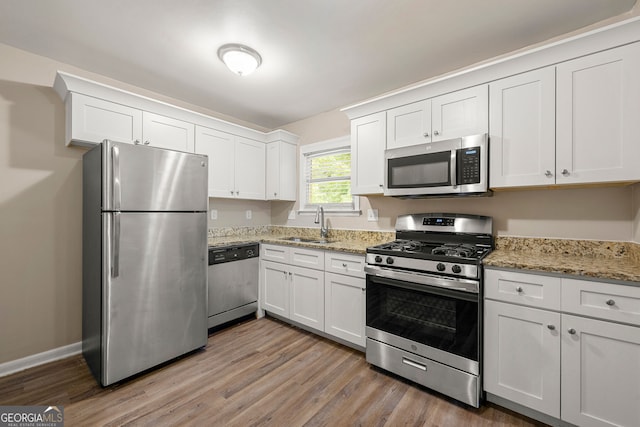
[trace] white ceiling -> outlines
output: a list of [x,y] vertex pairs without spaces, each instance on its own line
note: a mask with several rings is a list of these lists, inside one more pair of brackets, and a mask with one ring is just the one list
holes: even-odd
[[[288,123],[351,104],[407,85],[563,34],[630,10],[636,0],[191,0],[1,0],[0,5],[0,42],[269,128],[276,128]],[[243,43],[259,51],[263,58],[263,65],[251,76],[239,77],[227,70],[216,56],[217,47],[226,43]]]

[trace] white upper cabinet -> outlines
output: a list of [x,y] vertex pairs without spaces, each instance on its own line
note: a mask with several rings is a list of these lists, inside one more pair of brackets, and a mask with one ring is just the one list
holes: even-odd
[[194,124],[104,100],[76,93],[70,93],[67,103],[67,146],[73,141],[82,145],[91,146],[108,139],[120,142],[149,145],[157,147],[189,152],[194,152]]
[[277,141],[266,144],[266,200],[283,200],[296,201],[297,166],[297,146],[283,141]]
[[387,111],[387,126],[386,149],[415,145],[427,142],[431,142],[431,100],[429,99],[395,108]]
[[265,174],[265,144],[245,138],[229,134],[201,126],[196,126],[195,152],[199,154],[206,154],[209,158],[209,197],[233,198],[265,200],[265,183],[263,178]]
[[203,154],[207,155],[209,159],[208,190],[209,197],[233,197],[235,193],[234,182],[234,178],[235,168],[233,159],[235,155],[235,136],[230,134],[200,126],[196,126],[195,151],[198,154]]
[[557,184],[572,183],[592,183],[612,181],[631,181],[640,179],[640,145],[638,141],[640,131],[640,42],[561,63],[557,67],[557,139],[556,180]]
[[395,108],[387,111],[387,127],[386,148],[388,149],[449,139],[488,132],[488,93],[487,84],[462,90]]
[[143,131],[143,144],[156,147],[188,152],[194,152],[194,134],[195,128],[194,124],[145,111],[142,115]]
[[351,121],[351,191],[353,195],[374,194],[382,194],[384,179],[384,156],[386,133],[386,112],[380,112],[356,119]]
[[488,84],[461,90],[433,98],[431,107],[432,119],[431,130],[432,128],[432,142],[471,135],[488,133]]
[[131,143],[137,141],[142,142],[142,111],[138,109],[77,93],[69,93],[66,104],[66,145],[70,145],[73,141],[79,145],[92,146],[106,139],[122,142]]
[[490,132],[490,187],[509,187],[547,185],[555,183],[555,67],[548,67],[499,80],[490,84],[489,128]]
[[246,199],[265,200],[265,186],[266,158],[266,148],[264,143],[241,137],[236,137],[235,154],[235,197]]

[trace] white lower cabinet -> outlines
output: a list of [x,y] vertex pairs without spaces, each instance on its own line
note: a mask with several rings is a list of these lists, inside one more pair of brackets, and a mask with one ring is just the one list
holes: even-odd
[[315,329],[323,330],[324,326],[324,273],[323,271],[293,266],[289,266],[290,280],[290,309],[289,318],[292,320]]
[[364,278],[349,276],[326,272],[325,277],[325,332],[360,346],[364,347],[366,343],[365,328],[365,316],[366,312],[365,297],[366,284]]
[[261,270],[260,279],[262,290],[261,294],[262,300],[262,308],[266,310],[284,317],[289,317],[289,291],[288,266],[274,262],[261,260]]
[[562,391],[562,419],[578,426],[640,426],[640,328],[616,323],[563,314],[562,361],[561,387]]
[[[488,393],[551,417],[580,426],[640,426],[640,320],[637,315],[640,310],[640,287],[539,275],[487,269],[485,273],[484,358],[484,388]],[[610,321],[623,319],[627,324]]]
[[489,300],[485,302],[484,377],[485,390],[494,394],[554,417],[560,418],[560,314],[549,311]]
[[268,244],[261,244],[261,272],[260,276],[261,296],[261,308],[268,312],[361,347],[365,347],[365,293],[364,256],[334,252]]

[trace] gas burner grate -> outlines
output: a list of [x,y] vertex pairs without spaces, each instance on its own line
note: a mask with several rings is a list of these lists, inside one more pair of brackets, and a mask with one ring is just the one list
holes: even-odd
[[434,255],[442,255],[458,257],[470,258],[475,255],[477,250],[475,246],[470,244],[445,244],[440,246],[433,249],[431,253]]

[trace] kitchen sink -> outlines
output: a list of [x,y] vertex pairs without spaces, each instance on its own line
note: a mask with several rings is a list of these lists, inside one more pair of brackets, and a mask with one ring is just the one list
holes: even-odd
[[280,240],[282,240],[293,242],[304,243],[325,244],[331,243],[334,242],[326,239],[307,238],[301,237],[288,237],[287,238],[283,238]]

